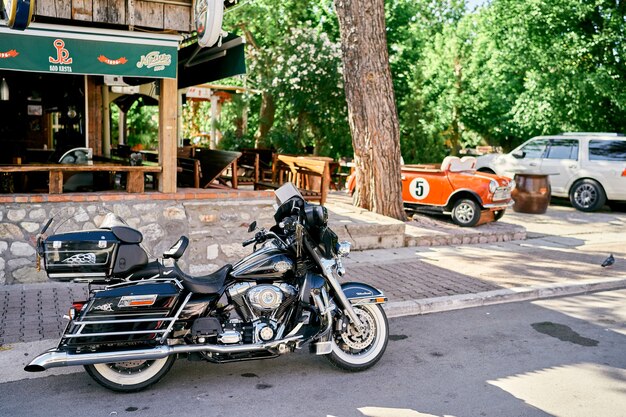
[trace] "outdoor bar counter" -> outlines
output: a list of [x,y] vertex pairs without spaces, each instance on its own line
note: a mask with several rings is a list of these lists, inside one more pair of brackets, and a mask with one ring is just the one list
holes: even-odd
[[144,192],[145,187],[144,182],[144,173],[158,173],[162,171],[161,166],[134,166],[110,163],[95,162],[89,165],[65,164],[35,164],[13,165],[0,165],[0,173],[49,172],[49,194],[61,194],[63,191],[63,183],[64,173],[71,172],[124,172],[128,173],[126,191],[130,193],[139,193]]

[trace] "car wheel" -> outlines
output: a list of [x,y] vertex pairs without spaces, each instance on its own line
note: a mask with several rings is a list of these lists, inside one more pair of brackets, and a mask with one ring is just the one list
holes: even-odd
[[586,212],[591,212],[599,209],[606,203],[606,196],[603,189],[598,182],[589,179],[585,179],[575,183],[571,189],[569,195],[572,206],[578,210]]
[[478,222],[480,218],[481,212],[479,206],[474,200],[467,198],[457,200],[452,211],[452,219],[454,223],[462,227],[471,227],[475,226]]

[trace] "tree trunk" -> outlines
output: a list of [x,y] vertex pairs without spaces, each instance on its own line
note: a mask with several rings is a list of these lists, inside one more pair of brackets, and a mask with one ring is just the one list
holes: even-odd
[[399,124],[388,58],[384,9],[384,0],[334,0],[340,26],[345,89],[351,133],[355,155],[357,185],[355,197],[355,204],[366,209],[391,217],[404,220],[406,216],[403,209],[402,196],[399,133]]
[[273,125],[275,116],[276,108],[274,97],[268,92],[264,91],[262,95],[262,102],[260,112],[259,127],[255,137],[255,148],[265,147],[267,144],[266,136]]

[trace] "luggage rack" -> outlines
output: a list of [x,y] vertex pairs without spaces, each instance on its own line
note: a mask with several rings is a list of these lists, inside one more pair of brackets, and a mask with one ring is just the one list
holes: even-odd
[[[88,286],[88,291],[91,292],[92,290],[99,291],[105,289],[121,287],[128,285],[132,285],[140,283],[153,283],[157,282],[168,283],[166,282],[172,283],[182,290],[184,288],[181,281],[176,278],[164,278],[153,277],[149,278],[141,279],[133,281],[128,281],[124,278],[112,279],[112,281],[122,281],[109,284],[105,282],[96,282],[92,280],[86,279],[77,279],[73,282],[82,283],[86,283]],[[92,288],[94,287],[100,287],[98,288]]]
[[[162,315],[156,317],[144,318],[113,320],[108,319],[102,320],[71,320],[70,325],[78,326],[78,330],[74,333],[70,334],[64,334],[62,339],[73,339],[91,337],[126,336],[149,334],[162,334],[159,343],[163,343],[166,339],[176,321],[182,312],[191,297],[192,293],[189,293],[174,316],[170,317]],[[151,322],[169,322],[168,326],[164,329],[144,330],[116,331],[112,332],[84,333],[84,330],[90,326],[98,325],[150,323]],[[166,280],[178,282],[179,280],[171,279]],[[147,315],[152,313],[144,313]]]

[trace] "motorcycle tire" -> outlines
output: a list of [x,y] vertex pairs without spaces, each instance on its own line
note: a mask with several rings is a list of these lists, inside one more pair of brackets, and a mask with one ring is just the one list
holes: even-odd
[[365,330],[359,331],[350,323],[345,331],[336,333],[331,340],[332,351],[326,357],[335,367],[351,372],[359,372],[370,368],[378,362],[383,355],[387,345],[389,332],[388,321],[385,313],[380,305],[370,304],[365,304],[353,307],[355,311],[365,326]]
[[135,392],[140,391],[156,383],[170,370],[176,359],[176,355],[171,355],[165,358],[154,360],[142,360],[90,365],[84,365],[86,371],[97,383],[110,390],[121,392]]

